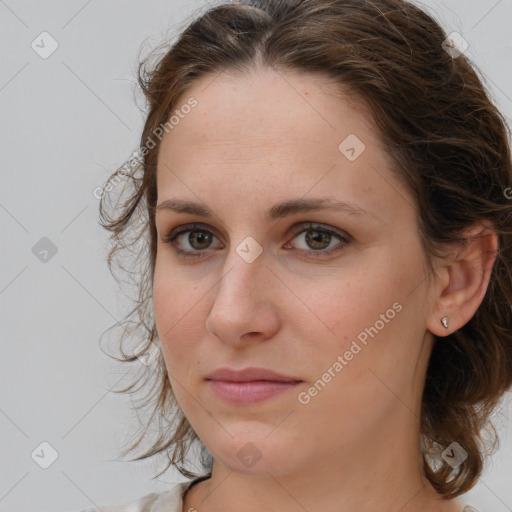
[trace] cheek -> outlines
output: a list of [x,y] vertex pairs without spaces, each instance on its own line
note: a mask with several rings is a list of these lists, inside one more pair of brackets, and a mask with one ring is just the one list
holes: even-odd
[[[414,358],[401,338],[405,307],[399,301],[395,301],[397,294],[388,286],[377,286],[374,280],[371,293],[361,282],[356,286],[353,282],[344,287],[345,293],[332,293],[330,301],[324,303],[324,309],[318,307],[322,302],[318,299],[312,309],[319,308],[322,319],[335,334],[323,328],[324,336],[316,336],[317,343],[309,344],[304,354],[311,369],[309,381],[305,387],[299,401],[298,410],[307,416],[310,430],[322,432],[337,432],[346,436],[346,442],[350,446],[350,440],[364,429],[374,427],[379,418],[385,418],[396,405],[396,398],[390,390],[404,389],[410,384],[407,372],[400,373],[397,369],[414,367]],[[314,330],[307,339],[314,339]]]
[[[359,410],[371,415],[371,409],[380,404],[384,407],[390,392],[380,381],[380,376],[394,389],[404,383],[399,381],[409,377],[405,371],[401,378],[396,368],[413,367],[418,345],[411,338],[417,334],[407,330],[410,323],[409,300],[406,296],[409,289],[407,275],[414,273],[411,265],[397,265],[396,259],[381,255],[379,265],[352,267],[349,279],[322,279],[310,291],[307,301],[308,309],[301,308],[304,313],[295,317],[295,321],[300,318],[301,339],[305,340],[302,364],[308,359],[311,371],[309,373],[310,381],[318,391],[319,399],[312,400],[321,412],[322,407],[339,406],[346,410]],[[308,396],[313,397],[316,391],[312,389]]]
[[156,325],[162,344],[168,336],[168,332],[172,327],[179,315],[180,303],[176,298],[180,296],[180,291],[170,279],[165,277],[165,273],[161,271],[157,263],[153,281],[153,305]]
[[[301,313],[298,317],[305,330],[311,329],[311,336],[322,331],[325,349],[330,352],[348,350],[352,340],[359,338],[363,343],[366,331],[376,325],[381,339],[390,326],[399,322],[397,309],[403,309],[402,298],[403,284],[400,277],[391,275],[383,260],[377,268],[350,268],[350,278],[334,278],[327,276],[312,286],[300,309]],[[396,273],[396,265],[388,268]]]
[[205,294],[199,292],[198,287],[185,282],[177,277],[175,271],[167,271],[156,263],[153,284],[153,305],[156,328],[160,339],[164,356],[168,369],[171,370],[171,365],[180,368],[175,362],[179,361],[186,364],[185,359],[191,357],[194,345],[194,341],[199,335],[199,327],[204,324],[196,319],[200,313],[201,305],[201,296]]
[[165,248],[158,250],[155,265],[155,270],[153,280],[153,305],[155,316],[155,320],[162,342],[171,337],[171,335],[187,317],[195,315],[195,309],[199,304],[204,293],[200,286],[181,274],[168,260],[168,258],[165,254],[161,255],[160,251],[165,252]]
[[332,290],[332,301],[338,304],[338,308],[331,308],[331,328],[337,335],[325,338],[337,340],[328,344],[329,353],[324,355],[324,367],[319,377],[323,382],[331,377],[326,373],[329,369],[337,376],[331,379],[330,390],[324,397],[325,401],[335,402],[348,410],[358,410],[363,415],[371,416],[385,410],[395,404],[396,398],[391,390],[409,390],[414,382],[414,372],[421,348],[422,333],[418,326],[418,316],[423,312],[410,293],[418,279],[416,265],[406,261],[398,261],[391,259],[387,262],[381,259],[381,264],[351,279],[339,293]]

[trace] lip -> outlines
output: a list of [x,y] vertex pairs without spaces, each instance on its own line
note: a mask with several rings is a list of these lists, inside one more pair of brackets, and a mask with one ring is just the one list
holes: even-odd
[[248,404],[260,402],[279,395],[296,387],[301,382],[267,381],[263,380],[259,381],[237,382],[233,381],[209,380],[207,382],[211,390],[220,398],[232,404]]
[[294,383],[301,382],[301,380],[290,376],[286,376],[265,368],[255,367],[250,367],[238,370],[225,367],[215,370],[206,377],[207,380],[219,381],[240,382],[262,381],[266,381]]
[[235,370],[228,368],[219,368],[206,377],[207,383],[212,391],[220,398],[230,403],[237,404],[247,404],[260,402],[281,394],[294,388],[302,381],[293,377],[283,375],[265,368],[250,367],[240,370]]

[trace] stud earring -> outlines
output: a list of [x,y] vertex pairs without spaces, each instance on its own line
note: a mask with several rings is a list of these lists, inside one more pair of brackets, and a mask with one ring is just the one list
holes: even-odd
[[447,318],[446,316],[441,319],[441,321],[442,325],[446,328],[448,328],[448,323]]

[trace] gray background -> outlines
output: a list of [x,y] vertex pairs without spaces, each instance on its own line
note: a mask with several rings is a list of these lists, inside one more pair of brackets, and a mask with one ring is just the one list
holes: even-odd
[[[71,511],[96,505],[123,504],[152,491],[160,491],[185,478],[171,470],[154,482],[149,479],[161,466],[151,462],[116,462],[122,440],[133,434],[134,415],[129,397],[108,391],[123,384],[126,368],[107,357],[99,348],[99,338],[126,310],[126,304],[105,263],[106,232],[98,226],[98,202],[92,191],[135,150],[144,118],[137,105],[143,106],[135,85],[137,58],[173,34],[194,11],[205,9],[208,3],[179,0],[40,1],[0,0],[0,30],[2,61],[0,80],[1,158],[0,220],[3,234],[0,291],[2,337],[0,417],[1,446],[0,511]],[[448,30],[460,32],[470,45],[465,52],[477,62],[499,107],[510,118],[512,111],[512,89],[511,0],[445,0],[424,2]],[[512,511],[512,401],[508,393],[497,421],[502,444],[476,487],[463,498],[483,512]],[[44,60],[30,45],[45,30],[59,43],[56,51]],[[45,470],[30,455],[46,441],[58,452],[58,458]],[[58,251],[42,263],[32,250],[46,236]]]

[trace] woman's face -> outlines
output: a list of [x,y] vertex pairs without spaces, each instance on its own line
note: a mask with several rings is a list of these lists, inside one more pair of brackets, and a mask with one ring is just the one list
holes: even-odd
[[[332,469],[342,454],[365,461],[401,446],[416,447],[420,399],[432,336],[426,329],[429,299],[422,252],[412,198],[391,172],[391,165],[369,115],[347,93],[343,97],[324,77],[260,70],[250,74],[222,74],[202,78],[189,89],[177,107],[181,114],[161,142],[157,172],[158,206],[169,200],[196,203],[211,216],[160,207],[156,216],[158,242],[153,295],[156,324],[170,381],[178,402],[194,430],[218,462],[241,473],[283,475],[316,465]],[[258,366],[292,378],[300,383],[270,385],[281,392],[256,402],[248,384],[212,384],[206,376],[223,366],[238,370]],[[169,244],[164,240],[179,229],[181,233]],[[251,390],[262,393],[263,385],[254,384]],[[316,202],[323,204],[314,209],[306,206]]]

